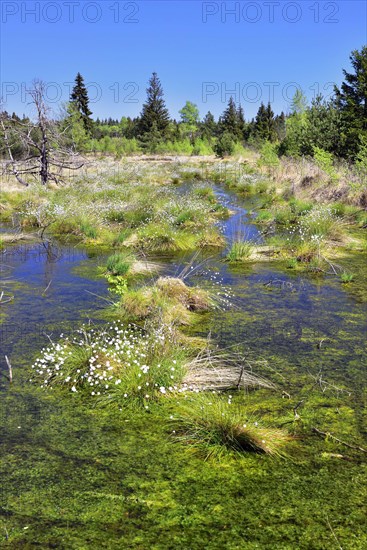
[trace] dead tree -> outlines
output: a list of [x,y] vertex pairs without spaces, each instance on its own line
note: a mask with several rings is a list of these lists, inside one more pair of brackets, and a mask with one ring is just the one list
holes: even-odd
[[[34,80],[32,88],[27,92],[31,99],[30,105],[34,108],[35,114],[34,119],[25,122],[0,114],[2,136],[11,169],[18,182],[28,186],[28,182],[24,178],[29,175],[46,186],[51,181],[58,183],[63,180],[63,170],[76,170],[84,166],[84,161],[67,144],[66,134],[68,129],[66,125],[62,130],[61,124],[51,117],[50,109],[45,100],[45,84],[39,80]],[[10,137],[12,135],[21,142],[25,155],[21,160],[14,159]]]

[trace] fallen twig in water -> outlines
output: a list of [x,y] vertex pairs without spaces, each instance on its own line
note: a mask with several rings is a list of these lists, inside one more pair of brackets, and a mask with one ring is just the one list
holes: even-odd
[[14,297],[12,294],[10,297],[3,299],[4,295],[4,291],[2,291],[0,295],[0,305],[3,305],[13,300],[14,298]]
[[317,434],[325,437],[330,438],[339,443],[345,446],[354,450],[357,450],[364,453],[367,453],[367,450],[359,446],[355,446],[341,440],[329,432],[324,432],[315,427],[312,427],[312,431]]
[[11,364],[6,354],[5,357],[5,361],[6,361],[9,373],[9,382],[12,383],[13,379],[13,373]]

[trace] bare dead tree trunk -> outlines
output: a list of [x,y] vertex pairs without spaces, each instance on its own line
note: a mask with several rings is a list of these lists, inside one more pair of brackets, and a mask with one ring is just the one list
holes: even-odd
[[23,179],[21,174],[36,177],[45,187],[51,180],[57,183],[63,180],[63,169],[75,171],[81,168],[85,164],[71,149],[65,136],[68,127],[60,128],[60,124],[51,117],[49,108],[45,100],[45,84],[39,80],[34,80],[32,89],[27,90],[31,100],[30,104],[35,108],[35,117],[33,121],[25,122],[8,117],[8,128],[11,124],[11,130],[20,141],[28,156],[23,161],[26,166],[20,169],[17,161],[13,158],[12,147],[9,137],[9,132],[6,126],[6,116],[1,117],[1,129],[12,170],[18,182],[24,185],[29,185]]
[[43,128],[41,128],[42,134],[42,147],[41,145],[40,170],[41,182],[43,185],[47,185],[49,177],[48,157],[47,144],[47,137],[45,133]]

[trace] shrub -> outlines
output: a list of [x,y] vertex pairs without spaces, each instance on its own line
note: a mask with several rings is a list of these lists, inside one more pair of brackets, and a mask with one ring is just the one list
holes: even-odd
[[258,162],[259,166],[264,166],[270,171],[278,167],[280,163],[277,152],[277,146],[267,140],[263,145],[261,149],[260,158]]
[[235,141],[230,133],[224,132],[217,142],[214,147],[214,151],[218,157],[222,157],[229,156],[233,154],[235,150]]
[[318,147],[314,146],[313,148],[315,163],[316,161],[317,166],[327,174],[332,182],[338,182],[338,176],[334,167],[333,162],[333,157],[332,153],[330,153]]

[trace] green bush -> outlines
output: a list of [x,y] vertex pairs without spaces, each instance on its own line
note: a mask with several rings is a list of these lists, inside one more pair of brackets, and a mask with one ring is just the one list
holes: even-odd
[[333,162],[333,157],[332,153],[330,153],[318,147],[313,147],[315,163],[316,161],[317,166],[327,174],[332,182],[338,181],[338,176],[334,167]]
[[229,156],[233,154],[235,150],[235,141],[230,133],[224,132],[217,142],[214,147],[214,151],[218,157],[222,157]]

